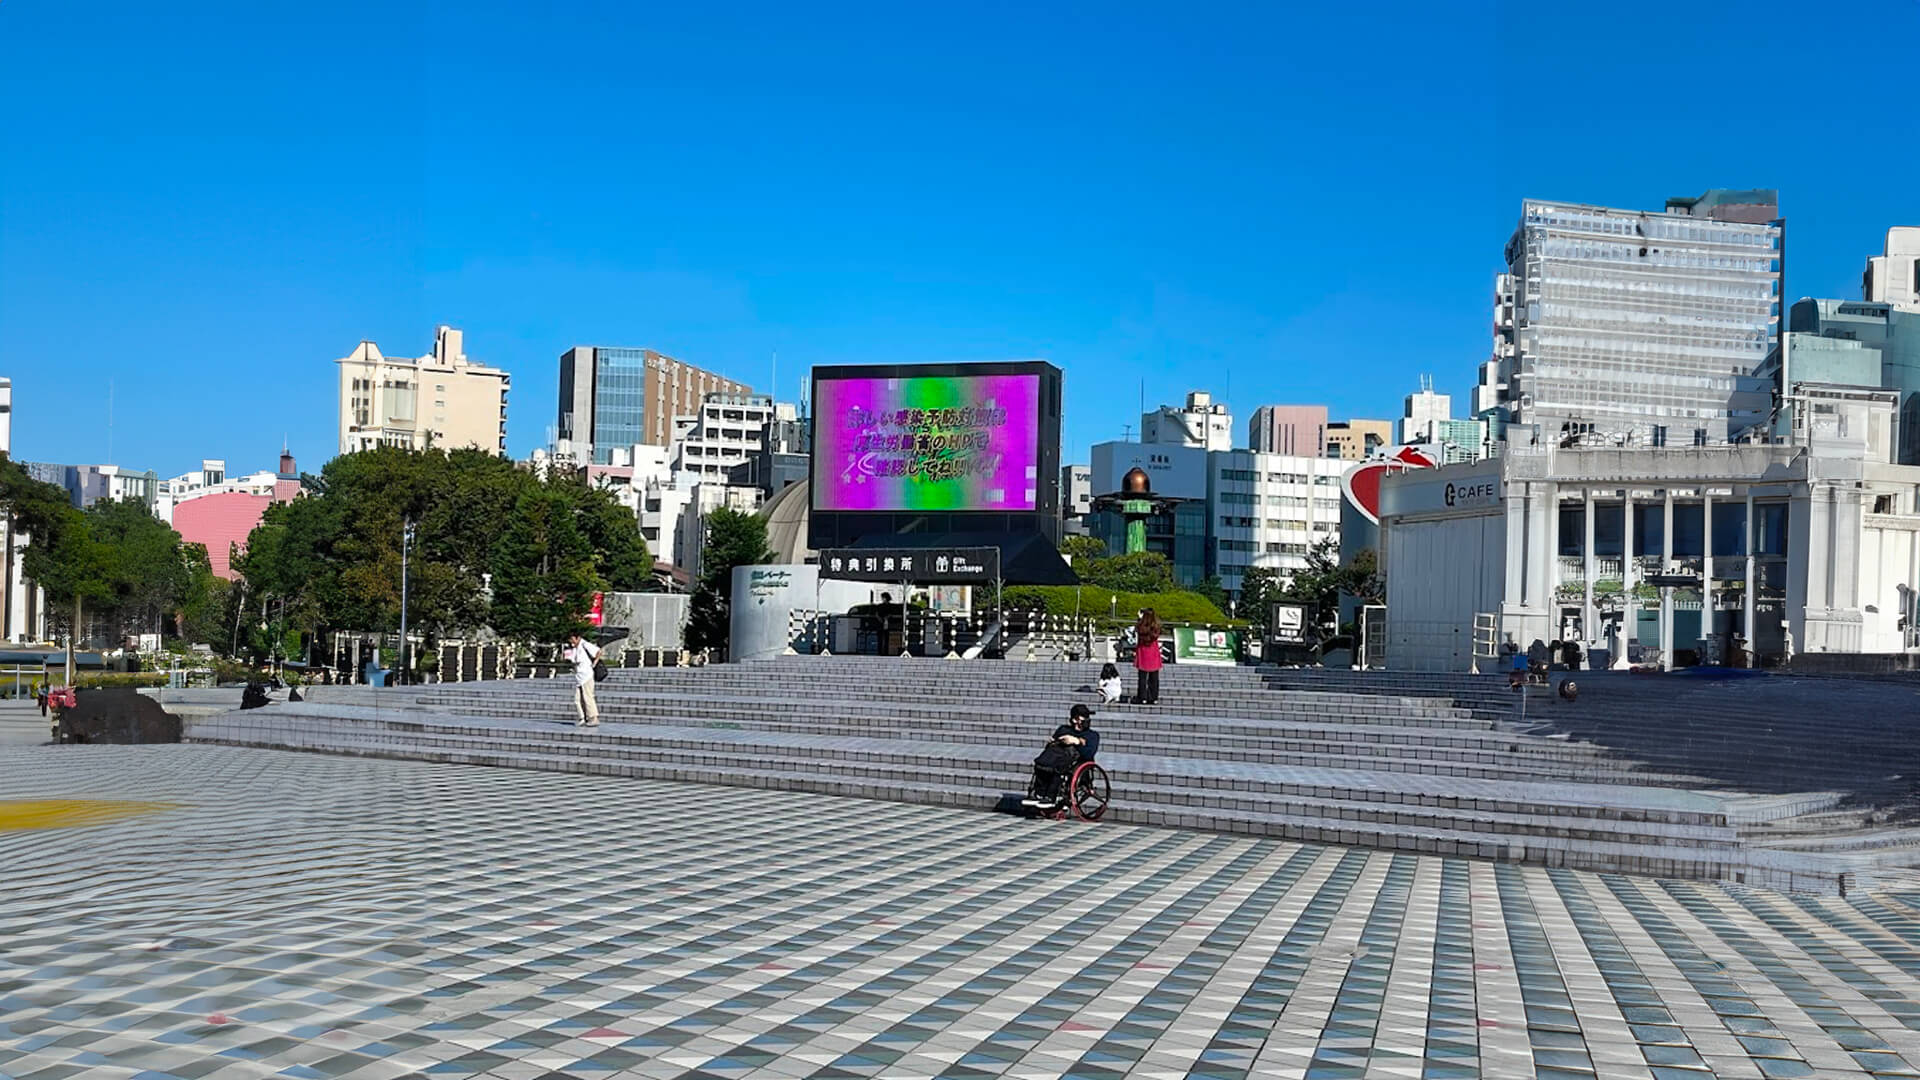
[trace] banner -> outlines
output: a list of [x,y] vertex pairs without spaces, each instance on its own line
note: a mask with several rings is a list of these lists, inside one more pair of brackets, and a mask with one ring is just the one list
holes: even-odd
[[885,583],[946,584],[991,584],[1000,577],[1000,549],[993,547],[966,547],[961,548],[889,549],[885,548],[827,549],[818,553],[821,578]]
[[1232,630],[1211,630],[1203,628],[1173,627],[1173,636],[1176,662],[1230,666],[1238,663],[1239,649],[1239,632]]

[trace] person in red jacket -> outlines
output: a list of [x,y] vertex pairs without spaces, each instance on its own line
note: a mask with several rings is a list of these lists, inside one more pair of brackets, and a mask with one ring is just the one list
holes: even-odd
[[1135,704],[1157,705],[1162,657],[1160,642],[1162,627],[1155,611],[1151,607],[1142,611],[1135,628],[1136,648],[1134,660],[1137,671],[1137,690]]

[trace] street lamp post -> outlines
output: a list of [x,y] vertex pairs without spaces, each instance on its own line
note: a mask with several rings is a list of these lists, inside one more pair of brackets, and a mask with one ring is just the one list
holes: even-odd
[[402,573],[402,588],[400,622],[399,662],[402,685],[407,684],[410,667],[408,663],[408,639],[407,635],[408,609],[409,564],[408,559],[410,545],[414,537],[414,524],[409,517],[403,520]]

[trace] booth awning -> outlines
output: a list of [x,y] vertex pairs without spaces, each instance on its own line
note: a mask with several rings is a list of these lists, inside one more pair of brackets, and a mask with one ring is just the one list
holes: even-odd
[[1001,579],[1006,585],[1076,585],[1080,580],[1052,543],[1039,533],[993,533],[955,532],[951,533],[917,533],[865,536],[850,546],[849,550],[928,551],[992,548],[999,549]]

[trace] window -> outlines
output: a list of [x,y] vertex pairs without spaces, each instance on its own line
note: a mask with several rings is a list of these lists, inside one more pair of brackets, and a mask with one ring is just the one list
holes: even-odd
[[1873,513],[1878,514],[1891,514],[1895,512],[1894,503],[1895,499],[1893,495],[1888,494],[1884,495],[1877,495],[1874,500]]
[[1702,428],[1696,428],[1694,434],[1693,445],[1698,446],[1703,446],[1707,445],[1707,430]]
[[1664,425],[1656,425],[1652,427],[1651,445],[1656,448],[1665,447],[1667,444],[1668,426]]

